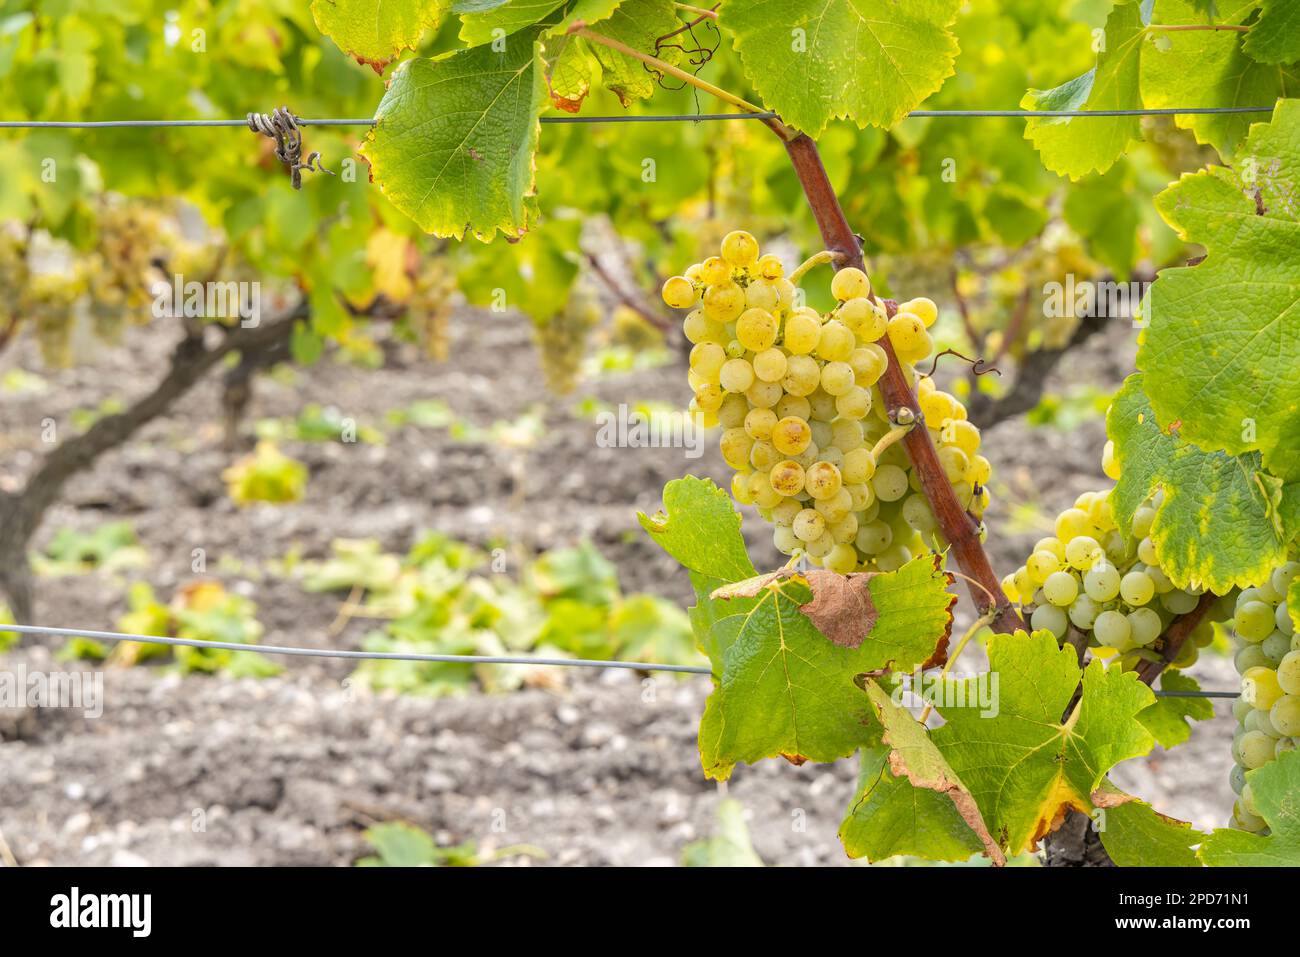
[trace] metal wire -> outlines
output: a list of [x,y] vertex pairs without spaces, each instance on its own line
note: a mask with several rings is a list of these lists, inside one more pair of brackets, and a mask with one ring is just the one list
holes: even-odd
[[[307,657],[453,663],[533,665],[621,669],[711,675],[713,669],[702,666],[647,663],[631,661],[498,656],[444,655],[392,652],[374,652],[233,643],[63,628],[0,624],[0,632],[71,637],[82,637],[113,641],[125,640],[155,644]],[[1237,698],[1239,693],[1224,691],[1153,691],[1157,697]]]
[[[932,110],[920,109],[909,112],[910,117],[943,117],[988,118],[999,117],[1042,118],[1068,118],[1181,115],[1272,113],[1274,106],[1254,107],[1211,107],[1159,108],[1124,110]],[[115,120],[91,121],[0,121],[0,129],[49,129],[159,128],[194,127],[247,127],[246,119]],[[731,121],[778,119],[776,112],[745,113],[560,116],[542,116],[539,122],[547,124]],[[377,122],[372,118],[330,118],[314,119],[296,118],[300,126],[373,126]]]
[[124,640],[155,644],[306,657],[453,663],[539,665],[621,669],[699,674],[711,674],[711,668],[701,666],[579,659],[506,656],[443,655],[394,652],[375,652],[234,643],[89,630],[3,624],[0,630],[25,634],[81,637],[112,641]]

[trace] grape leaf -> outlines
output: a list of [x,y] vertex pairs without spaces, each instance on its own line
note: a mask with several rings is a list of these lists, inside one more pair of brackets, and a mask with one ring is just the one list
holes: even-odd
[[581,39],[571,35],[545,39],[543,46],[543,58],[547,66],[546,79],[551,103],[557,108],[572,113],[577,113],[591,89],[597,65]]
[[707,703],[700,729],[701,758],[707,776],[725,781],[735,765],[781,755],[793,761],[833,761],[873,742],[879,730],[869,704],[853,681],[856,675],[891,667],[908,671],[931,658],[949,637],[953,596],[946,590],[950,578],[938,569],[938,557],[927,554],[911,561],[897,571],[871,576],[869,588],[878,619],[856,648],[837,644],[818,631],[803,609],[813,597],[805,579],[774,579],[738,614],[719,619],[714,627],[716,646],[721,653],[721,674]]
[[361,151],[372,166],[371,175],[394,205],[432,234],[462,238],[468,230],[489,241],[498,231],[517,236],[527,229],[532,203],[540,109],[546,92],[536,50],[537,29],[510,38],[501,54],[486,46],[456,52],[439,59],[417,59],[404,62],[394,74],[376,113],[376,123]]
[[[1138,719],[1163,748],[1169,749],[1187,741],[1191,732],[1188,720],[1208,720],[1214,717],[1213,707],[1209,699],[1192,697],[1158,697],[1154,703],[1139,714]],[[1200,691],[1200,685],[1195,679],[1180,672],[1167,670],[1161,673],[1161,691]]]
[[[668,63],[675,64],[680,60],[681,50],[673,47],[657,49],[655,41],[681,27],[673,0],[624,0],[602,24],[596,32],[639,51],[652,54]],[[649,98],[656,89],[655,77],[642,62],[603,45],[592,43],[592,49],[603,70],[603,84],[626,106],[636,100]]]
[[1258,62],[1272,64],[1289,64],[1300,60],[1300,6],[1292,0],[1259,0],[1260,15],[1245,38],[1243,44],[1243,52]]
[[403,50],[416,48],[424,32],[440,23],[450,8],[449,0],[326,0],[313,0],[311,8],[318,30],[332,38],[339,48],[362,64],[370,66],[381,75],[386,67]]
[[502,31],[497,36],[504,37],[537,23],[563,4],[566,0],[509,0],[487,11],[463,14],[459,38],[469,46],[476,46],[493,40],[496,31]]
[[[1146,47],[1141,66],[1141,88],[1145,105],[1152,108],[1197,107],[1270,107],[1279,96],[1293,96],[1300,92],[1300,78],[1294,68],[1260,64],[1243,53],[1241,33],[1217,31],[1178,31],[1164,34],[1162,45]],[[1192,130],[1198,142],[1210,144],[1224,157],[1232,157],[1252,124],[1261,121],[1263,114],[1181,114],[1174,119],[1179,127]],[[1168,25],[1205,23],[1205,19],[1190,0],[1160,0],[1159,21]],[[1222,4],[1218,24],[1243,25],[1257,7],[1257,0],[1230,0]]]
[[1209,866],[1300,866],[1300,751],[1282,752],[1275,760],[1258,769],[1246,773],[1259,814],[1268,825],[1271,834],[1264,836],[1234,829],[1217,829],[1206,838],[1199,851],[1200,859]]
[[718,22],[731,31],[746,74],[767,107],[779,113],[784,122],[812,136],[819,136],[831,119],[849,118],[860,128],[870,125],[892,127],[940,87],[952,72],[959,45],[950,30],[961,3],[957,0],[896,0],[888,4],[862,0],[724,0]]
[[729,625],[714,633],[720,618],[733,618],[738,608],[752,605],[752,601],[742,600],[728,604],[710,598],[711,593],[721,585],[754,577],[758,573],[749,558],[740,532],[741,518],[728,495],[709,480],[688,476],[668,483],[663,492],[664,511],[653,517],[638,513],[639,523],[665,551],[688,570],[697,603],[688,611],[698,646],[710,659],[716,675],[721,670],[722,646],[730,643]]
[[576,0],[569,9],[563,20],[551,30],[551,35],[556,36],[563,35],[576,21],[582,21],[588,27],[608,19],[618,8],[624,0]]
[[[1093,69],[1051,90],[1030,90],[1021,101],[1021,108],[1036,110],[1109,110],[1136,109],[1142,106],[1139,82],[1139,74],[1145,31],[1138,3],[1133,0],[1121,0],[1110,13],[1105,25],[1105,43]],[[1068,117],[1030,118],[1026,124],[1026,137],[1032,141],[1046,167],[1056,173],[1078,179],[1094,171],[1105,171],[1134,143],[1143,139],[1139,116],[1114,117]]]
[[917,789],[936,792],[949,800],[960,818],[977,837],[990,858],[999,866],[1005,864],[1005,857],[990,834],[970,791],[949,765],[932,740],[926,728],[907,711],[894,703],[889,694],[874,679],[864,681],[864,689],[884,730],[882,743],[890,747],[889,768],[892,774],[905,777]]
[[1204,840],[1206,835],[1192,828],[1190,824],[1161,814],[1149,805],[1121,791],[1107,780],[1092,796],[1093,804],[1105,811],[1098,832],[1103,845],[1114,864],[1125,867],[1201,867],[1194,848]]
[[1300,528],[1300,484],[1286,484],[1261,469],[1259,452],[1235,456],[1220,452],[1204,452],[1186,440],[1159,427],[1147,393],[1153,389],[1153,378],[1140,373],[1131,375],[1112,403],[1106,422],[1122,471],[1111,500],[1119,527],[1130,527],[1134,513],[1160,487],[1165,493],[1150,532],[1162,569],[1180,588],[1199,584],[1221,593],[1259,581],[1285,560],[1287,546]]
[[[1147,389],[1160,422],[1180,421],[1182,437],[1201,446],[1236,453],[1262,449],[1264,466],[1283,479],[1300,479],[1300,378],[1294,374],[1300,359],[1300,100],[1280,103],[1271,124],[1256,126],[1245,149],[1252,160],[1243,166],[1244,175],[1217,167],[1184,177],[1157,197],[1158,210],[1186,241],[1202,243],[1209,251],[1200,265],[1163,270],[1143,306],[1150,321],[1136,363],[1149,376]],[[1265,213],[1257,215],[1256,201],[1245,190],[1257,188]]]
[[[1137,716],[1155,700],[1151,690],[1133,674],[1108,669],[1096,659],[1081,673],[1075,649],[1059,646],[1050,632],[1040,631],[1032,635],[994,635],[988,643],[989,673],[959,681],[967,701],[979,701],[979,684],[997,676],[995,717],[976,707],[939,707],[947,723],[930,736],[946,760],[974,797],[984,820],[1008,856],[1023,852],[1056,827],[1070,809],[1092,810],[1090,797],[1115,763],[1147,753],[1154,741]],[[1082,673],[1082,698],[1065,721],[1060,719],[1079,685]]]
[[849,857],[866,859],[873,862],[897,855],[913,855],[936,861],[965,861],[983,849],[980,839],[960,815],[952,802],[938,792],[912,786],[905,777],[896,777],[889,769],[890,748],[883,744],[862,748],[857,793],[839,830],[839,836]]

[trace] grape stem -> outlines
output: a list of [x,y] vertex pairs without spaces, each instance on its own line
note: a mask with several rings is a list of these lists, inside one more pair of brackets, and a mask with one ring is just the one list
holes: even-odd
[[818,266],[836,261],[837,254],[827,249],[811,256],[797,267],[787,278],[793,284],[797,284],[807,272]]
[[[747,112],[756,113],[768,112],[759,107],[667,62],[629,46],[617,40],[594,32],[587,27],[584,21],[579,20],[574,22],[567,32],[608,48],[640,61],[659,71],[691,85]],[[784,128],[782,124],[776,123],[776,127]],[[769,120],[767,125],[772,126],[773,121]]]
[[892,428],[872,447],[871,454],[874,462],[891,446],[908,434],[914,427],[914,423],[910,425],[899,425]]
[[1155,644],[1159,646],[1160,659],[1156,661],[1144,660],[1137,666],[1136,673],[1145,684],[1152,685],[1155,679],[1177,656],[1188,637],[1197,628],[1218,598],[1208,590],[1202,596],[1193,610],[1175,619],[1160,637]]
[[[940,682],[946,679],[953,665],[964,649],[979,631],[993,623],[995,616],[994,611],[989,611],[976,620],[957,643],[941,670],[939,677]],[[927,703],[917,720],[924,726],[933,709],[933,703]]]
[[680,9],[699,16],[704,19],[711,19],[716,20],[718,17],[716,10],[702,8],[678,2],[673,5]]
[[[993,627],[1002,634],[1026,629],[1024,622],[1005,594],[979,539],[978,527],[958,501],[942,467],[928,429],[912,427],[902,439],[927,500],[958,567],[977,584],[968,584],[969,594],[981,614],[993,613]],[[782,138],[828,251],[839,254],[836,261],[841,268],[851,266],[866,271],[860,240],[850,226],[822,162],[815,141],[802,132],[792,136],[784,124],[769,122],[775,133]],[[923,416],[907,375],[887,336],[879,341],[888,358],[888,366],[879,383],[892,422],[922,422]],[[890,301],[884,301],[888,313],[892,316],[898,307]]]

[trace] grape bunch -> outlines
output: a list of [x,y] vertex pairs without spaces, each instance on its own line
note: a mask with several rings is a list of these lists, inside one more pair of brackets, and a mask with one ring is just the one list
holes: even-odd
[[1268,580],[1237,594],[1232,616],[1235,651],[1234,663],[1241,676],[1241,694],[1232,708],[1238,723],[1232,746],[1234,765],[1230,774],[1230,783],[1238,798],[1233,807],[1232,826],[1257,833],[1266,829],[1245,776],[1246,772],[1262,767],[1283,752],[1300,747],[1300,635],[1296,635],[1285,597],[1289,586],[1300,574],[1300,563],[1291,561],[1274,570]]
[[689,382],[695,394],[689,408],[706,427],[722,426],[720,445],[724,460],[735,470],[730,489],[737,502],[753,505],[773,527],[774,546],[785,555],[804,555],[813,563],[839,573],[897,569],[922,549],[943,544],[935,519],[902,445],[896,441],[906,429],[894,429],[878,386],[889,362],[881,341],[887,336],[916,391],[925,422],[959,502],[978,520],[987,506],[991,464],[978,453],[980,436],[961,403],[912,370],[934,351],[929,329],[938,317],[935,303],[922,297],[900,304],[893,318],[873,295],[867,274],[852,266],[835,272],[829,289],[839,304],[826,316],[807,306],[776,255],[762,255],[755,237],[741,230],[725,235],[719,252],[666,281],[661,294],[670,307],[688,310],[683,331],[691,344]]
[[[1132,671],[1142,659],[1156,657],[1151,646],[1176,618],[1197,608],[1203,589],[1176,587],[1161,567],[1149,532],[1162,499],[1159,492],[1134,514],[1130,527],[1118,528],[1108,492],[1086,492],[1056,518],[1054,535],[1038,540],[1027,562],[1002,582],[1011,601],[1019,601],[1032,629],[1048,629],[1059,639],[1065,638],[1071,626],[1085,634],[1095,657],[1117,657],[1121,667]],[[1203,620],[1184,643],[1170,668],[1188,668],[1215,635],[1209,619]],[[1113,452],[1109,447],[1105,459],[1107,469],[1113,471]]]
[[574,286],[564,307],[548,319],[537,321],[535,332],[536,340],[540,348],[544,375],[550,391],[557,395],[568,395],[577,385],[587,344],[593,330],[599,325],[602,315],[599,298],[592,287],[585,281],[578,281]]
[[164,258],[166,229],[161,212],[140,204],[117,201],[111,198],[104,202],[97,219],[98,236],[95,249],[80,262],[90,300],[90,309],[97,336],[112,344],[119,340],[126,318],[139,325],[149,322],[153,316],[149,306],[153,297],[150,289],[161,274],[157,264]]

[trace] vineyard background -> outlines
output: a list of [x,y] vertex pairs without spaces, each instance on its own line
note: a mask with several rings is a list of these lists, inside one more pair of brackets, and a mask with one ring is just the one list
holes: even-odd
[[[251,863],[348,864],[370,850],[361,832],[378,820],[408,819],[450,845],[473,840],[483,850],[527,843],[548,857],[509,856],[513,864],[675,863],[686,844],[712,834],[719,790],[699,775],[695,736],[709,679],[656,677],[657,702],[646,704],[636,674],[565,669],[561,688],[437,700],[347,695],[340,686],[352,663],[289,658],[284,675],[265,679],[159,676],[147,669],[107,669],[107,714],[93,722],[52,710],[4,717],[6,775],[0,783],[0,828],[20,861],[62,863]],[[435,529],[484,547],[499,539],[537,550],[589,537],[617,567],[624,587],[685,601],[686,589],[663,553],[629,527],[636,509],[655,510],[664,482],[686,471],[724,480],[728,470],[713,445],[696,461],[673,449],[600,449],[591,418],[571,411],[587,395],[609,402],[679,399],[684,360],[679,356],[656,368],[589,378],[572,398],[557,399],[545,390],[526,318],[462,310],[452,320],[454,364],[429,363],[398,346],[377,390],[374,373],[328,362],[292,383],[264,382],[252,418],[291,417],[309,402],[334,404],[364,424],[382,424],[388,411],[443,395],[456,414],[484,428],[544,406],[549,427],[536,445],[520,454],[416,426],[390,432],[387,446],[285,443],[311,469],[308,498],[295,504],[238,509],[228,499],[218,474],[229,457],[219,449],[219,381],[207,382],[158,423],[75,482],[36,543],[42,549],[60,527],[90,530],[110,520],[130,520],[151,558],[143,577],[165,595],[188,574],[193,546],[246,565],[215,576],[256,600],[268,643],[354,648],[371,623],[353,620],[336,638],[326,634],[340,600],[304,593],[296,582],[253,573],[293,549],[322,558],[337,537],[377,537],[386,552],[404,552],[420,529]],[[1041,523],[1097,482],[1104,425],[1096,411],[1058,425],[1032,426],[1019,416],[991,429],[988,444],[998,478],[991,516],[1008,534],[998,539],[994,562],[1005,569],[1041,534]],[[834,835],[854,786],[852,761],[836,767],[770,762],[738,770],[728,792],[748,809],[755,849],[771,865],[848,864]],[[1208,828],[1230,802],[1223,740],[1232,730],[1225,700],[1185,746],[1122,767],[1115,779],[1168,813]],[[63,417],[121,394],[120,381],[144,356],[161,362],[171,344],[161,335],[137,330],[125,349],[74,371],[50,375],[45,394],[5,397],[0,428],[12,443],[35,411]],[[41,582],[36,619],[54,626],[83,627],[122,607],[120,576],[97,572]],[[1052,397],[1117,386],[1132,361],[1132,326],[1115,321],[1047,383]],[[1208,689],[1233,686],[1230,660],[1206,654],[1193,671]],[[45,668],[62,640],[29,638],[7,659]],[[745,525],[754,555],[777,558],[759,522]],[[29,346],[0,359],[0,375],[34,363]],[[207,833],[190,831],[194,808],[208,809]],[[508,813],[505,833],[491,831],[495,809]],[[806,833],[791,828],[796,808],[807,812]],[[1034,449],[1032,474],[1017,458]]]

